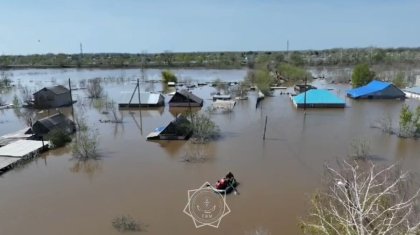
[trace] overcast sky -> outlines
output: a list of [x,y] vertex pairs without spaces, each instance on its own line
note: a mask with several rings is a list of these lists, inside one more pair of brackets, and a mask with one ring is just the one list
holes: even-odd
[[0,54],[69,53],[79,53],[79,43],[82,43],[84,52],[127,52],[131,53],[172,51],[176,52],[209,51],[285,50],[289,39],[291,50],[316,49],[324,49],[340,47],[420,47],[420,1],[412,0],[298,0],[292,1],[276,0],[150,0],[0,0]]

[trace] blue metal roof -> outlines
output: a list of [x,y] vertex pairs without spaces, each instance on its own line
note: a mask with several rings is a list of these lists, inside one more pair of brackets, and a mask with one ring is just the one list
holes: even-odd
[[293,102],[296,104],[304,104],[305,102],[305,94],[306,92],[306,104],[310,105],[311,104],[341,104],[345,105],[345,101],[337,96],[326,90],[318,89],[312,89],[308,91],[303,93],[302,93],[292,98]]
[[353,89],[347,91],[347,93],[350,97],[355,98],[368,95],[385,89],[391,85],[393,84],[385,82],[374,80],[368,84],[364,86]]

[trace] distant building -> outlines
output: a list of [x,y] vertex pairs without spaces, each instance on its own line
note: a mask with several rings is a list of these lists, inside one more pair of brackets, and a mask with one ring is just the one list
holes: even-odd
[[173,96],[169,102],[169,106],[172,107],[202,107],[203,105],[203,99],[200,98],[190,92],[186,90],[180,90],[182,91],[177,91]]
[[[140,106],[143,107],[160,107],[165,105],[165,99],[163,95],[159,93],[141,92],[140,93]],[[129,104],[132,93],[124,93],[119,100],[119,107],[122,108],[139,107],[139,102],[138,93],[135,93],[132,100],[130,104]]]
[[[293,96],[292,99],[293,104],[298,108],[304,108],[306,105],[306,108],[344,108],[346,104],[344,100],[343,100],[337,96],[326,90],[318,89],[312,89],[295,96]],[[306,92],[306,96],[305,98],[305,94]]]
[[191,136],[192,132],[191,128],[190,127],[190,121],[184,117],[180,115],[175,118],[177,119],[172,121],[166,126],[156,128],[154,131],[147,135],[147,140],[186,140]]
[[404,99],[405,97],[405,93],[397,87],[391,83],[380,81],[374,80],[368,84],[364,86],[353,89],[347,91],[347,96],[354,99]]
[[231,95],[225,95],[217,94],[212,97],[213,99],[213,101],[220,100],[229,100],[231,99]]
[[68,134],[74,133],[76,129],[75,123],[71,120],[61,113],[57,113],[48,117],[43,118],[35,122],[32,126],[32,131],[36,136],[37,137],[43,137],[49,133],[50,131],[58,129],[63,131]]
[[404,92],[408,98],[413,98],[420,99],[420,86],[415,86],[417,87],[413,87],[405,89]]
[[65,87],[61,85],[56,85],[58,86],[49,87],[45,87],[38,91],[33,94],[34,98],[34,107],[37,108],[53,108],[65,106],[68,106],[72,104],[72,99],[71,95],[70,90]]
[[318,89],[314,86],[310,85],[298,84],[299,85],[295,85],[294,88],[295,92],[300,93],[313,89]]

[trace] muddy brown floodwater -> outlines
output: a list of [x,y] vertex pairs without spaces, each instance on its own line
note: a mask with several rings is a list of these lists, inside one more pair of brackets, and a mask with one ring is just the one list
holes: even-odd
[[[350,144],[354,138],[367,138],[370,142],[377,162],[399,162],[407,169],[420,171],[419,141],[402,139],[369,127],[372,122],[385,115],[390,115],[396,123],[402,104],[419,105],[416,100],[396,101],[355,101],[346,99],[348,108],[342,109],[308,109],[306,113],[293,107],[289,97],[276,91],[274,97],[268,97],[256,108],[256,94],[251,92],[248,100],[237,102],[233,112],[228,114],[212,114],[212,119],[220,126],[222,138],[205,146],[193,145],[183,141],[168,141],[148,142],[145,137],[149,132],[173,119],[177,112],[171,111],[168,106],[162,109],[142,110],[141,120],[138,110],[124,111],[124,124],[99,123],[99,119],[106,118],[97,106],[93,107],[85,100],[83,90],[78,90],[76,94],[79,100],[74,112],[84,113],[90,124],[99,130],[102,159],[94,162],[78,163],[71,159],[71,152],[69,147],[47,152],[35,160],[0,176],[0,234],[120,234],[112,227],[111,220],[120,215],[129,215],[144,224],[148,234],[246,234],[260,227],[274,234],[299,234],[298,222],[308,208],[308,198],[321,183],[324,163],[347,157]],[[226,200],[232,212],[222,219],[219,228],[204,227],[196,229],[191,218],[182,212],[187,202],[187,190],[200,187],[205,181],[214,182],[231,170],[240,183],[239,195],[229,194]],[[15,83],[28,84],[35,89],[53,83],[65,83],[67,78],[87,78],[113,76],[134,78],[140,71],[133,70],[13,70]],[[209,81],[219,78],[228,81],[241,80],[247,71],[241,70],[228,71],[218,70],[176,70],[177,74],[186,79]],[[0,114],[0,135],[20,129],[24,125],[13,110],[2,110]],[[106,89],[110,98],[118,98],[121,90],[129,91],[134,88],[133,81],[107,82]],[[194,89],[194,93],[205,99],[205,106],[211,105],[210,94],[215,89],[205,86]],[[183,161],[186,154],[197,154],[205,156],[205,162],[187,163]],[[319,84],[334,89],[333,92],[344,98],[347,86]],[[262,140],[265,116],[268,116],[266,140]],[[20,90],[16,87],[4,96],[10,98]],[[149,70],[149,77],[157,76],[159,70]],[[54,109],[37,114],[43,117]],[[161,85],[156,85],[155,89],[159,90]]]

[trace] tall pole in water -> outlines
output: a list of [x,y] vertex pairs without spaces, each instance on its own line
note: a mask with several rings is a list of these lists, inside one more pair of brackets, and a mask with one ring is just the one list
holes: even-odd
[[140,119],[142,118],[141,109],[141,99],[140,90],[139,79],[137,79],[137,85],[138,93],[139,105]]
[[307,76],[305,76],[305,80],[304,93],[304,110],[306,114],[306,101],[307,89],[308,91],[307,86]]
[[71,81],[69,77],[68,81],[69,85],[69,92],[71,104],[72,112],[73,121],[75,120],[74,113],[73,101],[72,96],[72,92]]

